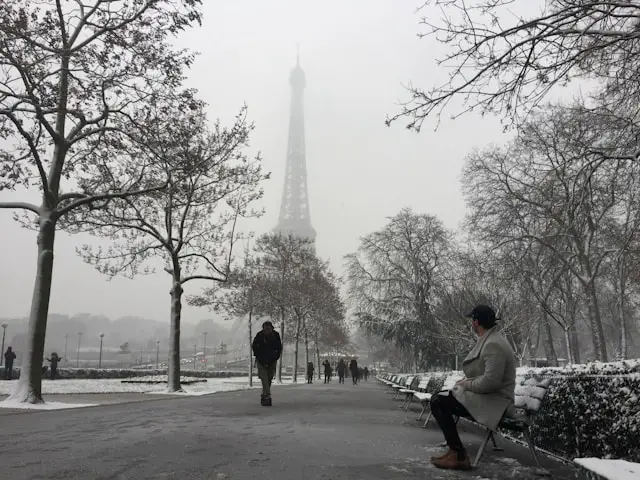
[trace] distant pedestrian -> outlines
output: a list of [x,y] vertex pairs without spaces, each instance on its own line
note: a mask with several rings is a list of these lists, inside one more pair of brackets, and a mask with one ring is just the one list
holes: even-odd
[[5,365],[5,380],[12,380],[12,372],[14,360],[16,359],[16,355],[13,351],[11,346],[8,346],[7,350],[4,355]]
[[346,363],[345,363],[344,359],[340,359],[340,360],[337,367],[337,371],[339,378],[339,382],[340,384],[344,384],[345,376],[347,369]]
[[56,378],[57,377],[57,373],[58,363],[62,360],[55,351],[51,354],[51,358],[47,358],[46,360],[50,362],[50,379],[52,380]]
[[356,385],[358,382],[358,366],[356,358],[352,359],[350,363],[349,368],[352,378],[353,385]]
[[312,384],[313,382],[313,377],[315,369],[313,362],[308,362],[307,369],[307,382],[308,384]]
[[257,333],[252,344],[252,349],[257,362],[258,371],[258,375],[262,383],[261,406],[272,406],[271,391],[271,385],[276,372],[277,362],[282,352],[282,344],[280,336],[274,329],[273,324],[269,321],[265,321],[262,326],[262,330]]
[[330,382],[332,373],[332,368],[330,363],[328,360],[324,360],[323,364],[324,370],[324,383],[326,384]]
[[368,381],[369,371],[367,366],[365,366],[363,371],[365,383],[366,382]]

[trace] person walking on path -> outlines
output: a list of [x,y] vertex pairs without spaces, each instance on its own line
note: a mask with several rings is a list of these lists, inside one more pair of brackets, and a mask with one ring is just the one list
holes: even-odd
[[308,362],[307,369],[307,382],[308,384],[312,384],[313,382],[313,376],[315,369],[313,362]]
[[8,347],[4,355],[5,365],[5,380],[12,380],[12,372],[14,360],[16,359],[16,355],[13,351],[11,346]]
[[276,372],[277,362],[281,355],[282,351],[282,343],[278,332],[275,331],[273,325],[270,321],[265,321],[262,326],[262,330],[257,333],[252,344],[252,349],[257,363],[258,371],[258,375],[262,383],[261,406],[272,406],[271,391],[271,385]]
[[337,371],[339,379],[339,384],[344,384],[346,371],[347,369],[344,359],[340,359],[340,360],[337,366]]
[[352,359],[350,363],[349,368],[352,378],[353,385],[356,385],[358,381],[358,366],[356,358]]
[[324,382],[325,384],[330,383],[332,374],[332,368],[330,363],[327,359],[323,362],[324,370]]
[[363,370],[363,373],[365,382],[367,382],[368,381],[369,371],[367,366],[365,366]]
[[494,431],[503,416],[509,409],[513,410],[516,370],[516,362],[515,355],[509,343],[496,328],[496,314],[490,306],[478,305],[466,316],[471,318],[473,328],[478,337],[476,344],[461,364],[466,378],[459,381],[448,394],[440,394],[433,397],[430,404],[432,413],[443,433],[449,450],[439,457],[432,457],[431,461],[438,468],[447,469],[470,470],[470,461],[458,434],[454,417],[469,417]]

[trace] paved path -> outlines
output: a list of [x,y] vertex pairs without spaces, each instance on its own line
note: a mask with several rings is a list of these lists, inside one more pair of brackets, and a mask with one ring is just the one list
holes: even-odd
[[[136,479],[238,480],[263,479],[283,480],[402,479],[481,479],[534,478],[528,453],[522,447],[505,444],[506,452],[489,452],[479,468],[472,472],[450,472],[438,470],[429,464],[429,456],[440,451],[441,434],[433,425],[426,429],[420,429],[414,412],[405,412],[373,383],[355,386],[332,384],[328,386],[321,384],[278,387],[274,389],[274,407],[260,407],[257,391],[228,392],[213,395],[105,405],[98,407],[55,411],[25,412],[0,417],[0,477],[13,480],[60,479],[104,480]],[[547,459],[544,465],[553,471],[553,478],[572,479],[573,471]],[[463,439],[474,453],[479,443],[479,435],[471,429],[463,433]]]

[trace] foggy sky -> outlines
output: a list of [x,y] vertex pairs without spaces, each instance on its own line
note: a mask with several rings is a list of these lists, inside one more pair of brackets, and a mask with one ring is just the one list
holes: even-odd
[[[312,224],[317,232],[317,249],[320,256],[331,260],[332,269],[341,274],[344,255],[357,249],[359,237],[381,227],[387,218],[407,206],[418,212],[438,215],[448,228],[456,228],[465,212],[458,178],[466,155],[473,147],[504,140],[498,120],[470,114],[454,121],[445,118],[436,133],[433,122],[425,125],[420,135],[406,130],[402,121],[386,128],[385,116],[399,111],[398,102],[409,97],[402,86],[410,81],[425,88],[446,78],[447,70],[436,66],[433,58],[442,54],[442,48],[433,38],[417,39],[420,28],[415,9],[421,2],[409,0],[362,0],[311,2],[296,0],[255,0],[205,1],[204,25],[181,36],[178,44],[201,52],[189,76],[188,86],[199,88],[201,98],[209,103],[209,116],[230,122],[245,101],[256,129],[251,141],[251,152],[262,151],[265,167],[273,176],[265,185],[263,205],[268,211],[263,218],[243,223],[243,229],[262,233],[274,227],[278,218],[286,154],[289,105],[289,71],[295,65],[296,43],[300,43],[300,59],[307,78],[305,101],[308,180]],[[111,316],[134,315],[168,321],[170,277],[163,272],[133,280],[117,278],[110,282],[75,255],[74,244],[97,241],[87,237],[79,238],[57,233],[51,312],[67,314],[86,312]],[[36,234],[13,223],[11,211],[0,210],[0,248],[3,270],[0,276],[0,317],[28,316],[35,268]],[[184,307],[183,321],[192,322],[211,315],[206,310]],[[198,293],[200,285],[192,281],[186,289],[186,294]],[[0,192],[0,199],[8,199],[7,194]]]

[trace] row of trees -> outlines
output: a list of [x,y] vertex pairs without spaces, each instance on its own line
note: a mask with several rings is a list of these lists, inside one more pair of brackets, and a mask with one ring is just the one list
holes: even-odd
[[[640,79],[638,70],[637,27],[640,21],[640,2],[550,0],[530,14],[530,2],[506,0],[476,0],[462,4],[446,0],[429,0],[423,5],[425,34],[443,43],[448,52],[437,60],[453,68],[445,83],[428,89],[412,88],[410,102],[389,123],[406,117],[409,128],[419,130],[426,118],[438,117],[452,105],[463,105],[453,116],[472,111],[499,115],[516,135],[510,142],[470,153],[462,177],[469,213],[462,238],[448,250],[456,261],[434,270],[440,280],[434,287],[430,275],[421,274],[425,279],[410,284],[430,292],[428,315],[432,337],[451,342],[452,335],[443,332],[459,323],[458,305],[483,298],[498,307],[515,349],[523,359],[540,341],[551,364],[558,362],[556,350],[560,347],[569,360],[624,358],[638,352],[633,343],[638,331],[638,182]],[[397,325],[425,317],[420,295],[413,294],[412,312],[396,310],[393,317],[373,318],[375,311],[360,303],[360,315],[374,324],[383,325],[396,337],[404,333]],[[563,103],[543,103],[553,88],[578,85],[591,87],[588,95]],[[350,288],[363,299],[361,281],[356,281],[360,259],[369,256],[364,245],[359,255],[350,258]],[[411,244],[397,253],[415,271]],[[436,252],[423,252],[433,259]]]
[[[581,264],[564,234],[550,234],[546,240],[562,238],[565,251],[553,242],[548,248],[533,238],[525,237],[497,244],[491,234],[502,234],[518,227],[519,217],[509,218],[510,225],[498,223],[496,218],[478,223],[485,211],[483,193],[475,191],[469,199],[470,213],[463,232],[456,234],[447,230],[438,218],[406,209],[390,219],[385,227],[364,237],[358,251],[346,257],[348,297],[357,322],[365,331],[393,343],[401,352],[396,361],[408,368],[455,367],[476,340],[469,321],[464,316],[476,303],[487,303],[497,308],[501,329],[509,340],[521,364],[538,357],[540,350],[551,365],[558,365],[559,357],[575,362],[602,358],[602,351],[615,350],[618,357],[640,354],[638,314],[639,306],[634,301],[640,288],[639,279],[627,274],[621,281],[619,266],[620,250],[599,261],[597,273],[586,283],[581,276]],[[590,251],[603,253],[601,241],[617,237],[609,223],[609,235],[593,239]],[[600,329],[593,328],[597,319]],[[623,255],[633,256],[627,249]],[[480,177],[469,183],[481,182]],[[469,168],[475,168],[470,158]]]
[[[201,306],[207,305],[232,317],[246,316],[248,320],[248,341],[250,346],[253,339],[252,324],[254,317],[268,317],[278,326],[284,343],[292,344],[294,357],[293,382],[297,382],[299,347],[304,343],[306,363],[316,361],[320,371],[320,347],[341,346],[348,344],[348,334],[345,316],[345,309],[340,296],[340,285],[336,276],[329,270],[328,265],[317,257],[312,241],[302,237],[274,233],[263,235],[256,240],[253,248],[247,248],[243,264],[234,269],[228,282],[220,284],[189,300],[191,304]],[[282,381],[282,357],[277,372],[277,380]],[[310,352],[311,343],[315,352]]]
[[[237,228],[238,218],[260,215],[249,206],[262,195],[261,183],[269,176],[263,172],[260,157],[249,158],[244,152],[252,129],[243,107],[231,127],[209,122],[196,92],[183,87],[184,74],[195,58],[192,53],[174,48],[172,37],[200,21],[201,0],[95,0],[80,2],[5,1],[0,12],[0,166],[0,189],[17,200],[0,202],[0,208],[11,208],[23,213],[15,219],[37,232],[37,263],[28,332],[29,342],[14,400],[41,403],[41,372],[50,296],[56,232],[62,230],[73,233],[88,232],[111,240],[110,248],[80,247],[79,254],[107,275],[152,273],[158,265],[171,276],[171,317],[169,389],[180,390],[180,316],[184,284],[193,281],[225,282],[230,275],[233,247],[240,237]],[[39,192],[40,203],[20,201],[31,191]]]

